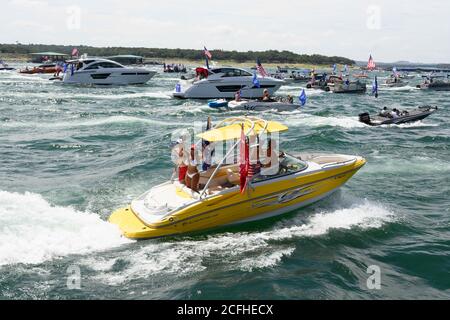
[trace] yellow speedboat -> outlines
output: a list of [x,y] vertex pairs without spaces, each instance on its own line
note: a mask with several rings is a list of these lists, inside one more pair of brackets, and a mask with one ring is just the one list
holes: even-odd
[[[275,167],[269,175],[263,170],[245,179],[246,183],[242,191],[240,164],[235,161],[235,153],[240,150],[243,143],[257,149],[260,153],[263,146],[259,146],[260,137],[264,135],[276,136],[289,128],[280,123],[252,117],[238,117],[225,119],[212,129],[197,136],[218,145],[226,141],[234,141],[234,144],[218,164],[206,171],[200,173],[200,192],[195,192],[177,181],[170,181],[154,187],[133,201],[128,207],[117,210],[110,216],[109,221],[119,226],[125,236],[134,239],[143,239],[169,236],[262,219],[285,213],[313,203],[329,195],[347,182],[366,162],[363,157],[337,154],[299,154],[293,155],[275,150],[279,161],[277,166],[272,166],[270,161],[270,168]],[[259,143],[252,145],[251,141]],[[231,159],[233,163],[227,163]]]

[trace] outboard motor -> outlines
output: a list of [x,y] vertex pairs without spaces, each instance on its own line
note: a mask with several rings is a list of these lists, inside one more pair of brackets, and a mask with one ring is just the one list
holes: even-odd
[[365,112],[367,113],[363,113],[359,114],[359,121],[366,124],[371,125],[371,121],[369,113]]

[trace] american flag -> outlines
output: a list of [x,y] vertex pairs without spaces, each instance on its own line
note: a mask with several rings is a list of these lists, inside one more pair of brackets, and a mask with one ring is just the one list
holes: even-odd
[[72,51],[71,56],[73,57],[74,56],[78,56],[79,53],[77,48],[74,48]]
[[376,67],[376,65],[371,55],[370,54],[369,60],[367,65],[367,69],[370,70],[374,70]]
[[268,74],[263,67],[258,57],[256,64],[258,66],[256,66],[258,71],[262,77],[264,77],[268,76]]
[[212,59],[212,56],[208,49],[205,47],[204,48],[204,53],[207,58],[208,56],[208,59]]

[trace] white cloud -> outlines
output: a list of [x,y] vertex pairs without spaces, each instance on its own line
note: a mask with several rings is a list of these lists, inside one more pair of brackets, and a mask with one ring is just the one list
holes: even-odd
[[[180,0],[118,0],[104,1],[75,0],[67,2],[52,0],[11,0],[6,4],[7,15],[2,17],[0,42],[34,42],[95,45],[100,46],[128,46],[202,48],[204,44],[211,50],[215,48],[234,50],[247,50],[284,49],[302,53],[314,53],[345,56],[365,61],[371,52],[378,61],[408,60],[430,62],[444,62],[450,60],[450,43],[444,40],[450,37],[450,27],[446,16],[450,10],[450,3],[444,0],[436,0],[432,2],[410,1],[367,0],[357,1],[348,0],[312,1],[265,0],[253,1],[229,0],[222,2],[199,0],[184,1]],[[69,31],[66,26],[65,7],[75,5],[81,8],[81,29]],[[381,15],[380,29],[367,29],[367,10],[368,6],[379,6]],[[37,32],[29,32],[34,25]]]

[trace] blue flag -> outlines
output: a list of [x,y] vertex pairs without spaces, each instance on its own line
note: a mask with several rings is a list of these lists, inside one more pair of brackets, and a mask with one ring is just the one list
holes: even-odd
[[333,67],[333,74],[336,74],[337,68],[336,64],[334,64]]
[[75,75],[74,74],[74,66],[75,65],[71,64],[71,76]]
[[377,99],[378,95],[378,86],[377,77],[376,75],[372,85],[372,94],[374,94]]
[[255,72],[253,76],[253,84],[256,88],[260,88],[260,83],[257,77],[256,72]]
[[66,73],[67,72],[68,64],[64,63],[63,68],[63,73]]
[[344,73],[347,74],[348,73],[348,69],[347,65],[344,65]]
[[303,89],[299,97],[299,100],[302,106],[304,106],[306,103],[307,99],[305,91],[305,89]]

